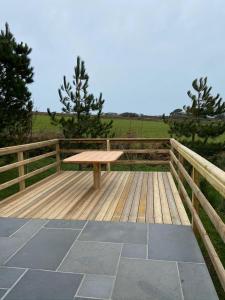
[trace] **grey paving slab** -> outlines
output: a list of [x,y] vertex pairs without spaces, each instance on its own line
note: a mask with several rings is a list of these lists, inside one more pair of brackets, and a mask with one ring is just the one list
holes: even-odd
[[7,266],[31,268],[51,270],[55,270],[58,266],[68,251],[80,231],[64,229],[41,229],[35,236],[6,263]]
[[13,254],[23,245],[23,240],[16,238],[0,237],[0,265],[1,265]]
[[178,276],[177,267],[175,262],[163,262],[139,259],[135,259],[121,258],[119,265],[118,273],[113,291],[112,300],[135,300],[139,299],[144,300],[182,300],[182,296],[181,291],[180,284]]
[[69,253],[62,264],[59,269],[66,272],[83,273],[91,274],[114,275],[116,270],[116,266],[118,262],[121,250],[122,245],[118,244],[108,243],[90,242],[86,242],[76,241],[72,247]]
[[148,257],[152,259],[165,260],[175,261],[194,262],[204,262],[204,260],[198,245],[195,237],[190,226],[173,225],[157,224],[149,224],[149,238]]
[[218,298],[213,284],[211,278],[205,265],[206,264],[186,263],[178,263],[178,266],[184,297],[185,300],[218,300]]
[[146,258],[147,252],[147,245],[145,244],[124,244],[122,250],[121,256],[123,257],[134,258]]
[[0,289],[0,300],[1,298],[2,297],[3,297],[7,291],[6,289]]
[[147,224],[135,223],[127,223],[105,222],[101,222],[89,221],[79,238],[79,240],[86,241],[100,241],[104,242],[123,243],[134,243],[143,244],[147,243]]
[[33,235],[39,231],[46,221],[44,220],[30,220],[21,227],[10,237],[0,237],[0,265],[1,265],[12,255],[30,239]]
[[78,220],[73,221],[61,220],[50,220],[45,226],[45,227],[50,228],[65,228],[76,229],[80,230],[83,229],[83,228],[86,223],[86,221]]
[[8,294],[5,299],[8,300],[55,300],[73,300],[76,292],[80,284],[83,275],[77,274],[70,274],[54,272],[49,271],[33,270],[28,270],[25,274],[16,285]]
[[35,233],[37,233],[46,222],[46,220],[42,220],[34,219],[28,222],[14,234],[13,233],[13,237],[21,240],[24,242],[25,242],[31,238]]
[[0,288],[6,288],[4,289],[10,288],[23,273],[24,273],[25,269],[10,268],[6,267],[0,267]]
[[0,237],[9,237],[11,235],[27,222],[28,222],[28,219],[23,219],[5,218],[0,218]]
[[97,275],[86,275],[80,287],[77,296],[99,298],[109,299],[111,295],[115,277],[111,276]]

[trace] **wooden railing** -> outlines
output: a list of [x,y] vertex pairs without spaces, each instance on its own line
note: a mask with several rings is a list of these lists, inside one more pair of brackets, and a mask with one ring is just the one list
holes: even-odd
[[[147,165],[169,165],[170,140],[165,138],[112,138],[108,139],[104,138],[100,138],[96,139],[60,139],[61,149],[61,153],[66,154],[74,154],[82,152],[88,149],[86,148],[82,148],[81,145],[98,145],[97,150],[105,150],[109,151],[118,150],[122,150],[124,154],[122,159],[113,162],[113,164],[126,165],[138,165],[142,164]],[[160,159],[143,159],[130,159],[129,156],[133,154],[135,155],[160,156]],[[111,170],[111,164],[108,164],[106,169]],[[89,146],[88,150],[96,150],[95,147],[91,149],[91,146]],[[163,155],[163,159],[161,158]],[[73,146],[76,145],[76,147]]]
[[[225,270],[215,249],[215,248],[206,231],[199,215],[199,208],[201,207],[207,215],[214,226],[217,232],[220,236],[223,242],[225,242],[225,224],[200,189],[200,177],[204,178],[210,185],[224,197],[225,197],[225,172],[220,169],[193,151],[178,142],[174,139],[171,139],[171,148],[170,152],[171,158],[170,165],[172,174],[173,174],[178,185],[178,189],[182,198],[191,212],[193,230],[197,234],[199,234],[208,253],[215,270],[223,288],[225,291]],[[186,187],[187,183],[191,191],[191,198],[189,195]]]
[[[59,141],[56,139],[52,140],[22,145],[2,148],[0,148],[0,156],[15,155],[17,156],[17,161],[13,161],[12,163],[4,165],[0,167],[0,173],[2,173],[13,169],[18,168],[18,174],[19,176],[1,184],[0,185],[0,191],[18,183],[20,191],[24,190],[26,186],[25,181],[30,178],[41,173],[46,171],[54,167],[55,167],[58,173],[60,170],[60,162]],[[25,166],[31,163],[36,162],[40,160],[49,157],[55,157],[56,161],[52,163],[30,172],[26,173],[25,170]],[[35,150],[47,147],[47,150],[52,149],[44,154],[37,155],[30,158],[25,158],[27,153],[32,150]],[[53,146],[54,150],[52,148]]]
[[[0,183],[0,191],[18,183],[20,192],[26,191],[26,180],[50,169],[55,167],[56,173],[60,172],[62,158],[66,155],[75,154],[87,150],[122,150],[124,154],[121,159],[114,163],[124,165],[136,165],[140,164],[149,165],[166,165],[170,166],[171,172],[176,180],[181,197],[190,211],[192,219],[192,224],[194,232],[200,236],[205,246],[222,286],[225,291],[225,270],[204,226],[199,215],[200,205],[211,221],[224,243],[225,241],[225,224],[202,192],[200,186],[200,180],[202,176],[207,182],[225,198],[225,173],[214,165],[193,151],[184,146],[174,139],[127,138],[100,138],[96,139],[57,139],[29,144],[3,148],[0,148],[0,157],[8,155],[14,155],[13,162],[0,166],[0,173],[12,170],[18,167],[18,176],[6,182]],[[54,162],[27,173],[26,166],[37,161],[51,157],[56,158]],[[26,155],[31,151],[35,150],[45,148],[45,153],[37,151],[31,158]],[[110,171],[112,165],[108,164],[106,169]],[[191,196],[186,186],[188,185],[191,191]],[[141,156],[145,156],[144,160]]]

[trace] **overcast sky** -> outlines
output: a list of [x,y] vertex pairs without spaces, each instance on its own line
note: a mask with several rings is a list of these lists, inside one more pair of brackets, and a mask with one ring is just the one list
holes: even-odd
[[7,21],[17,40],[26,42],[32,48],[31,59],[35,74],[31,88],[36,109],[45,112],[48,106],[53,110],[60,111],[61,107],[57,91],[62,82],[63,75],[66,75],[68,79],[72,79],[73,68],[78,54],[85,62],[90,78],[90,84],[89,91],[97,96],[101,91],[106,101],[103,111],[118,112],[129,111],[153,115],[157,114],[168,113],[173,109],[181,107],[189,102],[186,92],[191,87],[191,83],[194,78],[207,75],[214,92],[219,92],[225,99],[225,0],[219,0],[93,0],[9,0],[5,1],[0,0],[0,25],[2,29]]

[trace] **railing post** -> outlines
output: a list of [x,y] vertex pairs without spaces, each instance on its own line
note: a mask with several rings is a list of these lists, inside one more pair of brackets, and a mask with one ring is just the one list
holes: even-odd
[[[178,167],[178,175],[183,185],[184,182],[184,180],[181,170],[180,172],[179,164]],[[178,154],[178,159],[179,163],[183,165],[184,164],[184,160],[183,156],[179,153]],[[183,194],[182,194],[180,186],[178,186],[178,191],[182,200],[183,200]]]
[[[24,165],[22,165],[18,167],[19,178],[20,177],[25,175],[25,172]],[[24,155],[23,152],[18,152],[17,155],[18,162],[21,161],[25,160],[24,159]],[[20,191],[25,189],[25,180],[23,180],[19,182],[19,187]]]
[[[106,144],[107,151],[110,151],[110,141],[111,140],[107,139]],[[109,163],[107,163],[107,170],[108,172],[111,171],[111,164]]]
[[[199,186],[200,181],[200,177],[198,172],[193,166],[192,169],[192,179],[194,183],[198,186]],[[196,211],[198,215],[199,213],[199,202],[196,196],[195,195],[193,189],[192,192],[192,204]],[[192,217],[192,227],[195,234],[199,233],[197,231],[197,229],[196,224],[195,224],[193,216]]]
[[57,172],[60,172],[61,168],[61,164],[60,153],[60,149],[59,140],[56,144],[56,157],[57,167],[56,168]]

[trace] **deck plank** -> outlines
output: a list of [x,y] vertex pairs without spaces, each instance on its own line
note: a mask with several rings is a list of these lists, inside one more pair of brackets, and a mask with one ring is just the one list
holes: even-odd
[[[96,207],[97,209],[100,204],[98,204],[104,201],[104,198],[107,192],[106,185],[102,185],[101,189],[95,193],[93,193],[93,194],[90,201],[88,201],[88,204],[85,209],[82,213],[78,219],[83,220],[91,219],[94,218],[96,211]],[[116,175],[114,172],[110,173],[107,179],[107,181],[109,188],[113,183],[114,178],[115,180]]]
[[186,212],[178,192],[172,176],[169,172],[130,172],[122,171],[102,172],[102,185],[100,190],[93,189],[93,179],[92,172],[88,171],[63,171],[47,180],[44,180],[42,184],[39,184],[23,193],[18,193],[17,197],[10,197],[0,203],[0,217],[39,218],[45,219],[90,220],[130,222],[176,224],[190,225]]
[[135,173],[134,172],[130,172],[129,174],[129,178],[127,182],[124,190],[120,198],[119,199],[117,206],[112,218],[112,221],[119,221],[121,217],[123,210],[129,194],[134,178]]
[[124,207],[120,220],[120,221],[127,222],[129,218],[130,212],[132,205],[134,197],[135,192],[137,187],[138,181],[138,174],[136,171],[135,174],[131,187],[131,188],[128,195],[127,200]]
[[129,177],[129,176],[128,172],[124,172],[125,176],[123,182],[122,180],[121,185],[115,198],[111,203],[111,204],[108,209],[105,215],[103,220],[106,221],[111,221],[115,212],[117,206],[125,190]]
[[26,207],[27,207],[31,204],[35,203],[41,199],[45,200],[46,195],[56,188],[55,187],[60,181],[62,182],[66,181],[69,177],[73,178],[74,174],[68,173],[70,174],[64,174],[64,176],[58,176],[55,180],[54,182],[51,182],[44,184],[42,189],[40,188],[32,190],[29,194],[26,195],[26,197],[19,197],[15,203],[15,201],[8,203],[5,207],[0,210],[0,214],[5,217],[14,216],[20,216],[20,212]]
[[154,215],[155,223],[159,223],[162,224],[163,222],[162,210],[161,206],[161,202],[159,190],[158,177],[158,172],[154,172],[153,175],[153,182],[154,200]]
[[143,172],[139,172],[141,173],[139,174],[136,188],[133,200],[132,206],[130,211],[129,220],[129,221],[134,222],[136,222],[138,214],[139,203],[140,199],[141,191],[143,180]]
[[77,176],[73,176],[73,175],[70,176],[65,178],[64,180],[60,180],[45,196],[39,195],[38,198],[34,198],[34,200],[32,204],[30,204],[22,209],[21,217],[25,217],[32,218],[42,217],[43,215],[42,211],[48,209],[49,204],[51,208],[53,204],[57,198],[58,193],[63,196],[63,194],[68,187],[68,185],[70,185],[77,182],[79,178],[81,178],[82,174],[77,174]]
[[148,175],[148,179],[147,196],[147,200],[146,217],[146,222],[149,223],[155,223],[154,214],[154,199],[153,182],[153,173],[149,173]]
[[183,204],[179,194],[172,176],[171,173],[168,172],[167,174],[170,185],[173,195],[175,201],[179,216],[180,216],[181,223],[184,225],[190,225],[190,221],[189,220]]
[[95,220],[102,221],[110,206],[113,202],[114,200],[115,202],[119,194],[120,194],[123,189],[123,184],[125,176],[125,172],[121,172],[121,175],[116,178],[116,183],[112,190],[109,194],[106,200],[102,206],[101,206],[99,211],[96,217],[95,216]]
[[[93,189],[93,185],[85,194],[82,199],[81,199],[77,202],[72,202],[73,204],[70,210],[70,211],[67,212],[64,218],[67,219],[81,219],[82,214],[89,208],[90,208],[91,203],[93,203],[94,199],[97,198],[100,192],[101,191]],[[104,186],[109,179],[112,174],[110,173],[109,175],[107,172],[103,175],[102,182],[102,186]]]
[[159,190],[161,201],[162,214],[163,218],[163,223],[166,224],[172,224],[172,221],[169,206],[168,202],[165,188],[163,180],[162,173],[160,172],[158,172],[158,176]]
[[177,225],[181,224],[180,218],[178,213],[176,205],[174,200],[173,195],[169,182],[167,173],[163,173],[163,179],[166,191],[168,202],[169,207],[172,221],[173,224],[177,224]]
[[[52,208],[45,210],[45,212],[43,215],[43,217],[52,219],[56,218],[60,218],[60,216],[58,217],[58,215],[62,212],[61,218],[63,218],[66,213],[66,212],[70,210],[70,205],[74,202],[79,200],[87,190],[91,187],[92,183],[92,178],[89,174],[85,174],[85,177],[78,178],[78,181],[73,184],[73,183],[69,186],[67,188],[63,195],[57,195],[55,200],[55,204],[52,204]],[[76,189],[74,188],[77,187]]]
[[146,171],[143,176],[141,192],[140,196],[138,212],[137,222],[144,223],[145,223],[146,219],[146,213],[147,201],[148,183],[148,174]]

